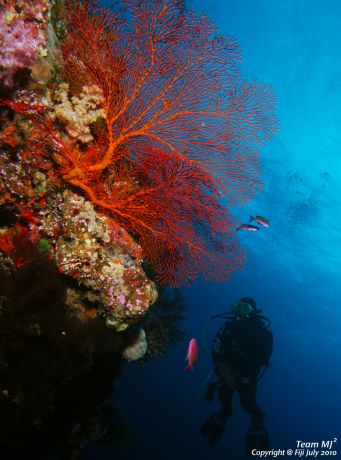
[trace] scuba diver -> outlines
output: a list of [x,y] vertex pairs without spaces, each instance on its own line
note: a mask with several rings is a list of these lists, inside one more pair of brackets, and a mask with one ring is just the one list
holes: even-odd
[[251,416],[251,425],[246,436],[246,453],[251,456],[252,449],[269,450],[269,438],[263,423],[264,414],[256,402],[257,382],[269,365],[269,360],[272,353],[273,343],[273,335],[268,328],[271,323],[266,317],[260,315],[261,310],[257,309],[255,300],[248,297],[243,297],[232,306],[232,314],[223,313],[210,317],[229,319],[219,330],[212,343],[212,356],[214,363],[214,371],[218,381],[209,383],[205,397],[208,402],[212,402],[216,389],[221,403],[221,409],[206,420],[201,429],[201,434],[208,439],[208,443],[212,448],[218,442],[224,432],[226,421],[233,413],[232,403],[233,393],[237,390],[242,408]]

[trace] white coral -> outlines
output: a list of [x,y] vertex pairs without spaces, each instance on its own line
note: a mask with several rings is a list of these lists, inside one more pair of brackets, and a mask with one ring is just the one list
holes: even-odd
[[89,86],[83,86],[80,95],[69,97],[69,85],[66,83],[61,83],[52,98],[53,104],[53,111],[51,114],[52,119],[57,119],[64,123],[66,130],[71,137],[85,143],[90,142],[93,138],[89,126],[100,118],[105,118],[105,111],[102,107],[104,100],[102,90],[95,85]]
[[140,328],[139,334],[133,343],[125,348],[122,354],[125,359],[130,362],[130,361],[134,361],[142,358],[145,354],[147,350],[147,340],[146,335],[144,329]]

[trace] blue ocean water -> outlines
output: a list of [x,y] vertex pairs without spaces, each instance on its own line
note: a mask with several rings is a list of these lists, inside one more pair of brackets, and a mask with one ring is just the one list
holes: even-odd
[[[187,343],[182,343],[170,348],[165,356],[151,360],[146,365],[126,364],[111,400],[131,429],[130,437],[120,448],[112,451],[94,445],[83,450],[80,459],[101,459],[200,460],[245,459],[243,442],[250,418],[242,411],[237,397],[235,413],[229,420],[223,437],[215,448],[210,448],[199,433],[203,421],[219,407],[216,399],[211,405],[204,401],[205,380],[212,368],[212,358],[205,353],[201,341],[202,329],[211,314],[229,310],[233,302],[243,296],[253,296],[265,315],[271,319],[274,338],[274,348],[270,367],[259,382],[257,400],[265,412],[265,422],[273,449],[295,449],[298,440],[317,442],[337,438],[336,449],[341,452],[340,394],[341,380],[340,354],[341,294],[340,232],[341,186],[341,50],[341,3],[337,0],[188,0],[188,7],[203,12],[215,21],[220,32],[237,38],[244,56],[243,73],[248,80],[254,78],[273,85],[278,99],[279,132],[262,151],[265,190],[245,206],[234,210],[235,215],[247,222],[250,214],[262,214],[270,219],[270,227],[257,233],[240,232],[241,243],[247,248],[249,256],[244,271],[234,274],[230,282],[219,284],[198,281],[182,291],[189,306],[183,326],[189,338],[197,337],[200,348],[199,362],[193,374],[185,372],[184,358]],[[209,323],[207,333],[208,344],[222,323],[218,319]]]

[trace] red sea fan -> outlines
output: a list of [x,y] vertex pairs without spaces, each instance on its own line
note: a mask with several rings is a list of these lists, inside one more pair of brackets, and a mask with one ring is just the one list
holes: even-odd
[[[100,209],[113,217],[141,242],[147,260],[156,268],[161,282],[176,285],[194,279],[201,273],[207,278],[225,280],[242,265],[244,255],[235,238],[235,223],[225,208],[219,204],[219,198],[226,197],[229,204],[240,204],[250,199],[262,187],[258,148],[272,136],[276,128],[274,96],[270,87],[256,82],[248,83],[242,80],[239,67],[240,57],[238,46],[233,39],[221,36],[207,17],[187,10],[182,0],[125,0],[111,10],[99,7],[96,1],[87,0],[79,2],[67,1],[65,15],[69,28],[61,46],[63,74],[75,96],[80,94],[83,86],[95,85],[102,91],[104,116],[93,131],[94,140],[87,145],[61,138],[42,108],[28,110],[16,103],[9,104],[15,110],[29,117],[41,133],[47,150],[52,151],[59,175],[66,183],[79,189]],[[49,138],[54,148],[48,147]]]
[[[98,7],[95,2],[69,2],[67,13],[71,30],[62,47],[65,62],[64,75],[79,84],[95,84],[102,89],[105,101],[108,147],[102,159],[90,167],[91,172],[103,170],[118,159],[118,147],[123,144],[130,147],[131,152],[138,150],[141,145],[146,145],[179,155],[185,159],[197,161],[224,184],[230,173],[231,156],[238,156],[247,148],[255,149],[271,136],[276,126],[274,114],[274,98],[270,87],[255,82],[248,84],[242,80],[239,68],[240,55],[236,42],[232,39],[221,36],[207,17],[186,10],[182,1],[167,0],[161,1],[130,1],[120,2],[122,8],[114,12]],[[253,160],[253,169],[248,171],[255,178],[243,200],[249,199],[259,188],[259,165]],[[228,196],[232,193],[222,186]]]
[[63,74],[70,84],[74,92],[79,92],[83,85],[89,85],[94,84],[102,90],[105,101],[106,112],[109,124],[112,117],[112,112],[117,110],[117,107],[123,103],[124,94],[119,83],[126,68],[123,49],[117,53],[118,46],[117,42],[118,38],[116,31],[121,27],[121,23],[116,14],[109,10],[97,6],[96,2],[86,0],[75,2],[66,0],[67,7],[64,12],[65,20],[68,24],[68,34],[61,44],[62,57],[61,64]]
[[157,281],[172,286],[178,286],[195,279],[201,274],[207,279],[224,281],[228,279],[233,271],[241,267],[246,255],[237,242],[235,229],[236,223],[225,207],[218,203],[220,196],[215,180],[195,162],[188,162],[161,150],[146,147],[141,150],[133,163],[126,161],[116,162],[114,167],[108,168],[107,173],[102,175],[103,181],[99,183],[97,177],[93,175],[93,180],[83,185],[94,203],[139,240],[146,261],[153,266],[157,273]]
[[122,167],[115,169],[115,180],[96,190],[99,198],[113,218],[126,228],[130,234],[138,236],[145,257],[158,273],[157,280],[163,284],[178,286],[196,278],[201,273],[205,279],[220,280],[227,280],[232,272],[241,267],[245,254],[238,244],[235,231],[236,223],[225,207],[218,203],[220,196],[215,180],[195,162],[189,162],[164,151],[147,147],[142,150],[132,166],[128,168],[125,162]]

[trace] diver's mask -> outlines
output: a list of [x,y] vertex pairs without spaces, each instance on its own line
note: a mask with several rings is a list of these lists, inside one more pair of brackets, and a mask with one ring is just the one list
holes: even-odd
[[255,312],[254,311],[254,308],[248,303],[242,300],[238,300],[240,301],[235,302],[232,307],[232,311],[234,315],[237,319],[246,319],[250,317],[251,313]]

